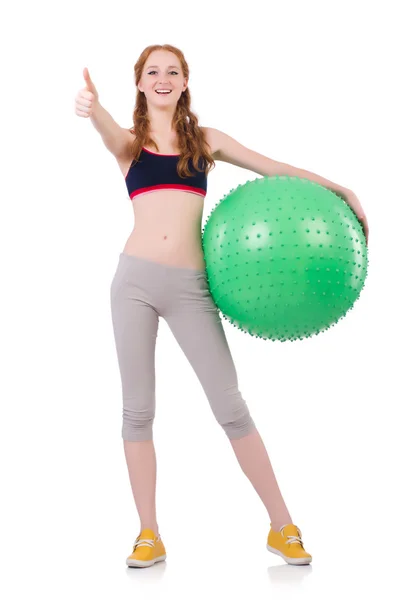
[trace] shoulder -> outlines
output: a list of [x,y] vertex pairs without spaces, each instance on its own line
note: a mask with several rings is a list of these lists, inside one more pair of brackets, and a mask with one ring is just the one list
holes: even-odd
[[219,152],[220,146],[220,131],[214,128],[210,127],[200,127],[204,134],[204,136],[211,149],[211,153],[214,159],[217,158]]

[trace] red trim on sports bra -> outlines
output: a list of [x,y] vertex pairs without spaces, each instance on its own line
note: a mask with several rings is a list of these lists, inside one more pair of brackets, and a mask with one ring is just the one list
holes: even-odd
[[131,200],[135,197],[141,194],[156,190],[167,189],[172,189],[186,191],[195,193],[202,196],[206,196],[206,192],[203,189],[195,187],[188,186],[183,184],[158,184],[160,185],[148,186],[150,187],[141,188],[131,193],[130,198]]

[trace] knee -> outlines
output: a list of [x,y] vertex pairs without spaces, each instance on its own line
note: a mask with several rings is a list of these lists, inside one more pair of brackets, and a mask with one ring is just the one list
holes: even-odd
[[255,423],[251,415],[247,405],[240,392],[237,386],[233,390],[229,389],[222,397],[221,403],[218,396],[216,404],[215,416],[218,422],[221,426],[230,440],[241,438],[248,434],[256,428]]
[[153,432],[154,410],[150,408],[138,410],[123,406],[122,437],[124,441],[145,441],[153,439]]
[[247,408],[245,413],[239,417],[231,421],[222,424],[223,429],[229,440],[239,439],[247,435],[253,431],[256,427],[254,422]]

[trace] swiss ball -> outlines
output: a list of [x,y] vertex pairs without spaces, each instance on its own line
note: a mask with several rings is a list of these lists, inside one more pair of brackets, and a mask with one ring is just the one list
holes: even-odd
[[363,228],[350,206],[339,196],[321,185],[304,178],[281,176],[266,176],[239,185],[220,200],[212,210],[202,231],[202,243],[207,277],[210,291],[216,305],[226,319],[236,327],[253,336],[276,341],[304,339],[328,329],[339,321],[351,309],[361,293],[367,273],[367,250]]

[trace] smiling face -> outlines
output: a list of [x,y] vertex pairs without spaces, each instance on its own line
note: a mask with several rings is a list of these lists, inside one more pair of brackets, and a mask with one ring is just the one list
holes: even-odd
[[[188,79],[184,77],[180,62],[176,55],[168,51],[159,50],[151,53],[147,59],[142,74],[141,79],[138,85],[138,89],[145,94],[148,104],[152,104],[158,107],[164,105],[175,107],[181,95],[188,85]],[[161,93],[157,90],[171,90],[167,93]]]

